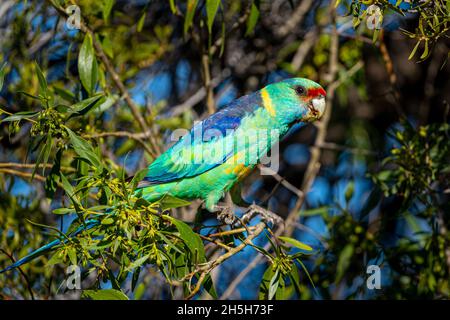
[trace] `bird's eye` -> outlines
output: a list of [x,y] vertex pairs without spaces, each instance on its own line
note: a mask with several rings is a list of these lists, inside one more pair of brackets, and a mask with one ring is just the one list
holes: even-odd
[[302,86],[297,86],[295,89],[295,90],[298,95],[302,95],[305,94],[306,91],[304,87]]

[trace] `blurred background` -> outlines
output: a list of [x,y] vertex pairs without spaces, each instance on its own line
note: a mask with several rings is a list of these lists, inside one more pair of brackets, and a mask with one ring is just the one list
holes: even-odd
[[[77,120],[76,128],[86,136],[97,140],[102,155],[114,166],[123,166],[128,176],[147,166],[159,150],[167,149],[171,132],[178,128],[190,128],[192,124],[237,98],[257,90],[270,83],[294,76],[309,78],[323,85],[328,91],[328,112],[319,124],[293,129],[280,145],[280,169],[276,175],[261,175],[258,169],[242,184],[243,199],[250,203],[256,202],[287,219],[286,233],[314,248],[315,252],[302,260],[311,278],[304,271],[300,271],[300,291],[285,293],[287,299],[445,299],[449,297],[450,261],[449,207],[450,149],[448,126],[450,93],[449,72],[449,23],[450,1],[329,1],[323,0],[223,1],[123,1],[119,0],[43,1],[4,0],[0,4],[0,65],[3,85],[0,92],[0,120],[21,111],[24,117],[0,122],[0,269],[49,240],[48,234],[26,220],[57,227],[65,226],[51,211],[64,203],[62,190],[48,187],[53,155],[65,142],[57,136],[45,156],[39,154],[36,141],[40,133],[26,116],[39,109],[39,102],[30,95],[39,95],[40,82],[36,64],[43,70],[56,100],[74,103],[103,91],[105,97],[95,110]],[[212,274],[219,299],[258,299],[262,277],[269,264],[254,248],[248,247],[215,269]],[[11,276],[0,274],[0,299],[50,299],[70,296],[58,289],[64,274],[63,266],[46,269],[44,256]],[[137,290],[123,289],[131,299],[170,299],[168,286],[161,274],[150,267],[141,276]],[[86,32],[92,34],[96,73],[95,78],[85,78],[78,64]],[[380,289],[369,289],[366,284],[368,265],[380,266]],[[180,218],[192,221],[196,208],[186,207],[176,211]],[[33,172],[34,164],[50,157],[47,168]],[[254,242],[264,247],[268,238],[261,234]],[[203,224],[216,224],[215,219],[208,219]],[[196,298],[209,298],[206,293]]]

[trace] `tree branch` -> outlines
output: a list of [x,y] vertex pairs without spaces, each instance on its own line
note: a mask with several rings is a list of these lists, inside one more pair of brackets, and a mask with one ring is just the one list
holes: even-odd
[[[93,31],[81,20],[80,25],[81,31],[87,34],[90,34],[92,38],[94,48],[98,56],[104,65],[106,69],[111,76],[114,83],[123,98],[129,107],[132,114],[138,123],[143,132],[144,132],[149,140],[153,150],[157,154],[162,153],[157,143],[155,138],[149,128],[145,120],[141,114],[137,105],[132,99],[130,94],[128,90],[120,78],[118,74],[115,70],[111,62],[106,55],[101,44],[97,40]],[[47,0],[57,11],[59,13],[65,17],[67,17],[67,14],[63,8],[56,4],[51,0]]]

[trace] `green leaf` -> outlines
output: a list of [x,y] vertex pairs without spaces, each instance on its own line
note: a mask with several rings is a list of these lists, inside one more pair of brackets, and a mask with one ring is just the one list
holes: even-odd
[[61,182],[63,186],[63,188],[67,195],[71,200],[75,206],[75,211],[79,211],[78,210],[81,206],[81,205],[75,196],[75,192],[73,187],[63,173],[60,174],[61,180]]
[[108,24],[109,20],[109,17],[114,4],[115,0],[103,0],[103,8],[102,12],[103,18],[105,22],[105,24]]
[[[134,291],[136,287],[137,282],[139,279],[141,268],[139,267],[135,269],[132,275],[132,279],[131,290]],[[135,293],[135,299],[137,294],[138,293]]]
[[136,32],[141,32],[143,28],[145,21],[146,16],[146,12],[144,12],[140,18],[137,24],[136,30],[138,31]]
[[324,217],[328,215],[329,206],[323,206],[321,207],[315,208],[302,211],[299,212],[302,217],[306,217],[318,215],[324,216]]
[[17,91],[17,93],[22,94],[28,97],[36,100],[40,100],[41,99],[37,96],[35,96],[26,92],[22,91],[18,90],[20,91]]
[[183,31],[184,29],[184,34],[188,34],[187,33],[193,22],[193,20],[197,6],[198,2],[198,0],[188,0],[187,3],[187,10],[184,22],[184,26]]
[[347,203],[349,202],[352,197],[354,193],[354,182],[352,181],[348,183],[345,193],[345,199]]
[[380,189],[377,187],[376,188],[372,190],[365,204],[361,211],[359,219],[361,220],[369,214],[380,202],[381,197],[381,193]]
[[226,30],[226,26],[224,21],[222,22],[221,33],[221,37],[222,39],[220,48],[219,57],[222,57],[224,50],[225,46]]
[[105,111],[115,104],[119,98],[119,96],[117,95],[109,95],[111,96],[107,96],[105,100],[97,107],[95,108],[99,114],[100,113]]
[[91,111],[95,107],[100,105],[99,101],[103,98],[103,95],[97,95],[90,98],[88,98],[77,103],[69,107],[69,111],[70,115],[69,118],[76,116],[84,115]]
[[73,103],[76,101],[76,97],[75,96],[72,92],[63,88],[57,87],[58,86],[53,86],[52,88],[55,94],[62,98],[66,101]]
[[106,217],[108,218],[104,218],[101,222],[102,225],[110,225],[114,223],[114,219],[111,217]]
[[271,279],[269,285],[268,300],[272,300],[276,293],[278,289],[280,282],[280,273],[278,269],[277,269]]
[[81,82],[86,91],[91,95],[94,89],[98,79],[97,63],[93,46],[93,42],[92,38],[90,34],[86,34],[83,42],[79,52],[78,61],[78,69]]
[[139,182],[146,176],[148,172],[148,168],[144,168],[144,169],[139,170],[133,177],[130,183],[131,186],[133,191],[135,190]]
[[0,90],[1,92],[4,82],[4,78],[6,74],[6,71],[7,63],[5,62],[1,65],[0,70]]
[[53,139],[51,135],[52,134],[47,134],[45,142],[43,147],[41,148],[32,173],[31,179],[33,179],[35,174],[41,163],[43,164],[42,168],[42,172],[44,173],[53,144]]
[[115,278],[114,274],[111,269],[108,269],[108,278],[111,282],[112,288],[120,292],[120,284],[119,284],[117,279]]
[[416,217],[414,217],[411,213],[407,212],[405,212],[404,215],[404,217],[407,223],[413,232],[414,233],[418,233],[422,230],[418,221]]
[[275,293],[275,299],[278,300],[285,300],[287,299],[289,290],[286,290],[286,285],[283,277],[281,275],[278,280],[278,287]]
[[137,285],[134,295],[134,300],[140,300],[145,292],[146,291],[146,287],[144,283],[141,283]]
[[81,297],[82,299],[103,300],[129,300],[127,296],[122,292],[118,290],[112,289],[106,289],[102,290],[83,290]]
[[170,8],[173,14],[175,14],[177,11],[177,6],[176,8],[175,0],[169,0]]
[[60,176],[61,166],[60,164],[63,150],[59,148],[54,158],[54,162],[49,174],[47,175],[44,187],[47,198],[53,198],[55,192],[58,186],[58,181],[60,180]]
[[59,209],[55,209],[51,212],[54,214],[61,215],[63,215],[75,212],[75,210],[74,209],[66,208],[57,208]]
[[159,234],[158,232],[159,237],[172,249],[177,252],[181,254],[183,254],[183,252],[174,245],[163,233],[164,232],[160,232]]
[[[314,290],[316,290],[315,284],[314,283],[306,267],[301,260],[297,258],[298,259],[296,259],[301,266],[304,271],[306,274],[312,286],[313,286]],[[317,294],[317,291],[316,292]]]
[[299,271],[296,264],[294,262],[292,265],[292,268],[289,274],[289,278],[290,278],[297,294],[299,294],[301,293],[300,282]]
[[38,115],[39,113],[40,112],[30,111],[25,111],[21,112],[18,112],[5,118],[0,121],[0,123],[4,122],[8,122],[19,121],[23,119],[30,119]]
[[49,267],[63,262],[62,251],[56,251],[51,258],[47,261],[46,266]]
[[99,168],[103,167],[102,166],[101,162],[98,157],[94,150],[94,148],[85,140],[79,136],[74,133],[73,131],[66,127],[65,128],[69,135],[70,141],[72,145],[75,152],[82,158],[86,160],[91,163],[94,167]]
[[429,53],[429,43],[428,38],[426,41],[425,39],[424,50],[421,56],[420,55],[420,59],[424,60],[425,59],[428,57]]
[[204,246],[200,236],[193,231],[190,226],[185,223],[170,216],[163,215],[165,218],[173,223],[179,232],[181,238],[186,244],[190,250],[193,255],[197,257],[197,261],[200,263],[206,262],[206,259]]
[[102,43],[102,47],[105,53],[108,57],[112,58],[114,57],[114,53],[112,44],[109,36],[107,35],[103,38]]
[[141,266],[142,265],[149,259],[150,255],[151,254],[148,254],[138,259],[133,262],[124,270],[129,271],[130,271]]
[[212,278],[210,274],[208,274],[205,278],[203,285],[203,286],[208,293],[210,294],[213,299],[218,299],[218,296],[216,291],[214,285]]
[[336,283],[339,283],[342,279],[344,275],[350,264],[350,261],[353,255],[354,250],[354,246],[351,244],[347,244],[340,253],[337,265],[336,274]]
[[264,300],[268,299],[269,293],[269,285],[275,273],[275,269],[274,271],[271,264],[270,264],[264,273],[261,282],[259,292],[259,298],[260,300]]
[[213,24],[220,4],[221,2],[221,0],[206,0],[207,21],[207,24],[209,33],[211,33]]
[[168,194],[167,194],[159,201],[161,208],[162,211],[168,210],[169,209],[181,207],[186,206],[190,204],[190,202],[179,198],[177,198]]
[[46,79],[42,71],[36,61],[35,65],[39,83],[39,89],[40,95],[46,98],[48,97],[48,87]]
[[292,245],[302,250],[307,251],[313,251],[313,248],[308,245],[301,242],[295,239],[288,237],[280,236],[279,239]]
[[72,265],[77,265],[77,260],[76,249],[72,247],[67,250],[67,253],[69,257],[69,259]]
[[74,189],[73,187],[65,176],[65,175],[61,173],[61,180],[64,190],[69,196],[73,196],[74,194]]
[[250,14],[250,15],[247,21],[247,26],[245,36],[246,36],[250,35],[253,31],[259,18],[260,14],[259,10],[255,3],[252,3]]

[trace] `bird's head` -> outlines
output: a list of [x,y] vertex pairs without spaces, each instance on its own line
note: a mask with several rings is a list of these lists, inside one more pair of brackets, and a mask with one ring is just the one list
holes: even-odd
[[311,122],[321,118],[325,111],[326,102],[325,101],[326,92],[320,85],[313,81],[303,78],[292,78],[271,84],[261,90],[261,95],[264,107],[275,116],[285,118],[289,123],[302,122]]

